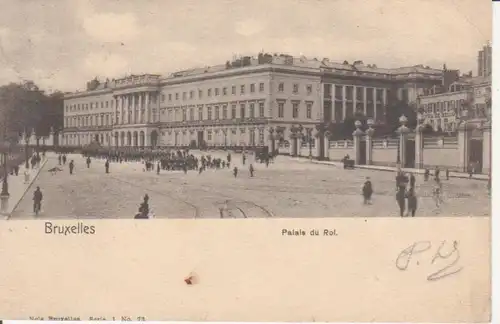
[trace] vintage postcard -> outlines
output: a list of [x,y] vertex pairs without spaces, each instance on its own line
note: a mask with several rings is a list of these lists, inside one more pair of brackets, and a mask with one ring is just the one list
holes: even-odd
[[491,277],[492,71],[492,3],[486,0],[307,0],[256,1],[224,0],[70,0],[26,1],[0,0],[0,132],[2,153],[0,207],[0,319],[275,321],[325,321],[484,322],[490,319]]

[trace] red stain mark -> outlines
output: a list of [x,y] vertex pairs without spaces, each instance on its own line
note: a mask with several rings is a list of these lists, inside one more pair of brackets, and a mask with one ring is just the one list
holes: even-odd
[[187,285],[192,285],[194,282],[194,277],[192,276],[190,276],[184,279],[184,280]]

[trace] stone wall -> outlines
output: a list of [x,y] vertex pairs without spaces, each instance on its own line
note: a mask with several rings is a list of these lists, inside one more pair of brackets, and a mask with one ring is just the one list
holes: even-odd
[[372,160],[372,165],[382,166],[386,166],[395,167],[397,164],[397,156],[399,141],[396,139],[391,138],[389,139],[373,139]]
[[328,147],[325,149],[326,157],[331,161],[339,161],[343,159],[348,154],[351,159],[354,158],[355,152],[354,148],[353,141],[349,140],[343,141],[325,141],[325,145]]

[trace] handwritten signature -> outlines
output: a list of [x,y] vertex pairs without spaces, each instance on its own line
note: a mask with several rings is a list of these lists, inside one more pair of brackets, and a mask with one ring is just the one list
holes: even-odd
[[[401,251],[396,260],[396,266],[399,270],[404,271],[408,269],[412,263],[411,261],[418,255],[421,255],[428,251],[433,250],[434,255],[430,260],[430,264],[433,265],[441,261],[448,261],[445,266],[427,276],[427,281],[436,281],[460,272],[464,268],[456,266],[458,265],[460,258],[460,254],[457,241],[455,241],[451,244],[446,241],[442,241],[437,249],[433,249],[432,245],[430,241],[418,241]],[[418,266],[420,261],[415,261]]]

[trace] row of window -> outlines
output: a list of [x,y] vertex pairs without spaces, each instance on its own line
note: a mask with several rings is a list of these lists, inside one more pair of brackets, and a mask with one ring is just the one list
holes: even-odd
[[81,111],[87,111],[100,108],[113,108],[114,106],[114,100],[108,100],[110,101],[93,102],[82,104],[78,104],[68,105],[67,104],[65,108],[66,112]]
[[[182,95],[182,100],[203,99],[204,91],[198,88],[197,93],[197,99],[196,96],[196,92],[192,90],[188,92],[176,93],[175,94],[171,93],[168,94],[168,101],[176,100],[180,100]],[[220,88],[208,88],[206,92],[208,97],[217,96],[224,96],[228,95],[229,87],[224,87]],[[300,87],[299,84],[292,84],[292,92],[295,94],[299,94]],[[246,85],[239,85],[239,94],[241,95],[245,94],[247,90]],[[278,83],[278,92],[285,92],[285,82]],[[256,84],[249,84],[249,93],[253,93],[257,92]],[[309,84],[305,86],[305,90],[308,95],[312,95],[312,85]],[[261,82],[258,86],[258,92],[265,92],[265,83]],[[233,85],[231,88],[231,95],[237,95],[237,86]],[[166,99],[166,95],[162,93],[161,100],[163,103]]]
[[433,103],[423,104],[422,107],[425,113],[431,114],[438,113],[448,112],[458,110],[465,107],[464,106],[465,100],[463,99],[459,99],[461,100],[454,100],[444,101]]
[[[255,132],[256,133],[254,129],[250,129],[249,132],[249,144],[251,145],[255,145],[256,136]],[[259,144],[264,144],[265,136],[265,134],[264,129],[258,129],[258,140]],[[207,140],[209,141],[213,141],[214,139],[213,133],[214,133],[212,130],[208,130],[207,133]],[[237,134],[237,130],[235,129],[231,129],[231,133],[232,135],[236,135]],[[247,131],[243,128],[240,129],[240,134],[245,134],[246,132]],[[227,141],[227,133],[225,136],[225,140]],[[220,134],[219,132],[215,131],[215,135],[216,134]]]
[[[219,120],[253,118],[266,118],[264,102],[259,102],[257,107],[255,103],[245,104],[247,103],[240,103],[238,108],[237,104],[232,104],[229,110],[227,105],[219,106],[208,106],[206,110],[206,116],[203,107],[198,107],[197,116],[197,120],[195,117],[195,108],[171,109],[167,109],[167,121],[183,121],[206,120]],[[65,117],[65,127],[111,126],[113,121],[113,115],[109,114],[99,115],[94,115]],[[144,123],[146,118],[144,110],[138,111],[129,110],[122,115],[120,120],[120,112],[116,112],[115,119],[115,124],[129,124]],[[292,118],[296,119],[300,117],[300,102],[292,102]],[[285,101],[278,103],[278,118],[285,118]],[[312,102],[306,102],[305,119],[312,119]],[[156,109],[152,109],[151,121],[156,122],[157,118]],[[166,114],[164,109],[161,114]]]
[[[65,112],[86,111],[101,108],[101,109],[119,107],[119,102],[118,104],[119,99],[114,100],[108,100],[99,102],[95,102],[75,104],[65,106]],[[134,101],[131,99],[128,100],[128,108],[132,108],[132,106],[137,107],[139,106],[144,107],[146,103],[146,97],[142,96],[135,95]],[[149,98],[151,104],[156,104],[156,94],[151,94]]]
[[[206,110],[206,120],[223,120],[241,118],[265,118],[265,107],[264,102],[260,102],[259,101],[257,111],[255,103],[250,103],[248,106],[248,115],[247,112],[247,105],[244,103],[240,103],[239,116],[237,116],[237,104],[232,104],[229,112],[227,105],[217,106],[208,106]],[[167,121],[191,121],[195,120],[195,108],[183,108],[182,110],[178,109],[167,109]],[[204,111],[203,107],[198,107],[198,116],[197,120],[204,120]]]
[[[296,102],[292,102],[292,118],[296,119],[299,118],[299,112],[300,104]],[[278,118],[284,118],[285,112],[285,103],[283,102],[278,102]],[[306,104],[306,119],[312,119],[312,103],[308,102]]]

